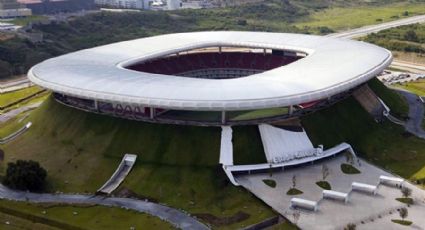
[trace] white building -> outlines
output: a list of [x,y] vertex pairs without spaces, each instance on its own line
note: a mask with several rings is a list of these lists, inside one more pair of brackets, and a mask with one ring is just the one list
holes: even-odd
[[0,18],[8,18],[21,17],[30,16],[32,13],[30,9],[26,8],[21,4],[20,4],[14,0],[0,0]]
[[170,10],[176,10],[181,8],[182,4],[181,0],[167,0],[167,9]]
[[150,2],[153,0],[95,0],[95,3],[100,6],[104,6],[117,8],[134,9],[149,9],[150,7]]

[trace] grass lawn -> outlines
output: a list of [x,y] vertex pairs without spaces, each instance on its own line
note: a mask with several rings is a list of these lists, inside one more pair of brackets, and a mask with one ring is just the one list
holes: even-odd
[[[43,204],[31,204],[23,202],[19,202],[0,200],[0,220],[9,221],[11,226],[17,227],[9,229],[34,229],[40,230],[49,229],[68,229],[75,228],[99,230],[108,229],[130,229],[130,227],[135,227],[135,229],[175,229],[172,225],[155,217],[145,214],[123,209],[98,206],[91,206],[81,205],[75,206]],[[3,228],[5,221],[0,222],[1,229],[7,229],[8,225]],[[19,228],[16,226],[23,226]],[[30,228],[25,228],[27,226]]]
[[345,174],[359,174],[361,173],[358,169],[353,166],[349,164],[341,164],[341,171]]
[[[221,128],[213,128],[152,124],[120,119],[83,112],[62,105],[49,98],[43,105],[20,123],[15,119],[1,126],[0,137],[5,130],[14,131],[27,121],[33,121],[31,129],[13,142],[1,147],[5,152],[5,161],[0,164],[0,170],[4,173],[6,163],[18,159],[32,159],[37,161],[48,170],[49,189],[53,191],[72,192],[95,192],[113,173],[125,153],[139,154],[136,165],[121,187],[129,189],[141,196],[148,197],[176,208],[180,208],[193,214],[211,214],[221,218],[230,217],[241,211],[248,214],[249,218],[243,221],[219,227],[221,229],[232,229],[250,225],[275,215],[273,211],[243,188],[228,185],[227,178],[218,164]],[[235,157],[251,161],[264,157],[261,147],[252,149],[250,145],[242,144],[253,142],[249,139],[258,136],[257,128],[241,127],[241,129],[235,129],[235,133],[243,133],[235,143]]]
[[295,195],[299,195],[304,193],[300,190],[296,188],[291,188],[285,193],[288,195],[292,195],[290,196]]
[[404,197],[402,198],[396,198],[396,200],[403,203],[412,205],[414,201],[413,200],[412,198],[408,198]]
[[40,87],[36,86],[32,86],[32,87],[22,89],[15,91],[2,94],[0,94],[0,107],[2,107],[21,99],[29,96],[42,90]]
[[287,221],[283,222],[282,222],[276,225],[270,226],[272,227],[267,228],[267,230],[298,230],[298,228],[289,222]]
[[411,221],[396,219],[392,219],[391,221],[398,224],[406,226],[410,226],[412,223]]
[[317,11],[303,21],[296,23],[296,27],[302,28],[307,27],[314,28],[326,26],[334,30],[346,30],[363,26],[396,20],[404,17],[402,15],[405,11],[409,11],[409,16],[416,14],[421,14],[425,13],[425,4],[398,3],[390,5],[377,7],[352,7],[340,8],[336,7],[321,11]]
[[2,213],[0,213],[0,229],[5,230],[21,230],[25,229],[44,230],[59,230],[59,228],[54,227],[47,225],[39,223],[36,223],[26,219],[17,217],[15,216]]
[[401,88],[411,91],[411,92],[416,94],[420,96],[425,96],[425,79],[419,79],[421,80],[417,80],[417,81],[400,84],[396,84],[395,86]]
[[47,19],[47,17],[45,16],[37,15],[33,15],[31,16],[20,18],[14,19],[9,22],[17,25],[24,26],[32,22],[37,22],[42,21]]
[[315,185],[317,185],[323,189],[327,190],[331,190],[331,186],[329,182],[325,181],[319,181],[315,183],[317,184]]
[[276,186],[276,181],[274,180],[269,179],[265,179],[263,180],[264,184],[265,184],[270,187],[273,188],[277,187]]

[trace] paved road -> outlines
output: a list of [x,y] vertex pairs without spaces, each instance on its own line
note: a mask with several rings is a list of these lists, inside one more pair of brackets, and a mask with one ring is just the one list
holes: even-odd
[[328,35],[329,37],[344,38],[351,39],[360,37],[373,33],[392,28],[401,26],[406,25],[425,22],[425,15],[418,15],[420,16],[416,16],[402,19],[385,23],[358,28],[346,31],[344,31]]
[[24,106],[22,106],[16,109],[10,111],[3,114],[0,114],[0,123],[6,122],[7,121],[18,115],[23,112],[34,109],[38,107],[42,104],[42,102],[38,102],[36,103]]
[[29,79],[25,77],[26,78],[19,78],[19,79],[3,83],[0,83],[0,94],[25,88],[29,87],[33,85],[29,80]]
[[424,104],[419,100],[418,96],[410,92],[404,90],[396,89],[399,93],[405,97],[408,103],[409,107],[409,120],[406,122],[405,127],[407,131],[421,138],[425,139],[425,132],[422,127],[422,123],[424,116]]
[[413,63],[402,61],[396,60],[392,62],[391,67],[393,67],[402,70],[417,74],[425,74],[425,65],[424,65],[417,63]]
[[55,203],[78,204],[93,204],[97,205],[118,207],[125,208],[152,215],[170,223],[178,228],[185,229],[203,230],[209,228],[194,218],[186,214],[179,210],[168,207],[163,205],[145,201],[126,198],[105,197],[101,196],[79,195],[55,194],[39,194],[12,190],[0,184],[0,198],[18,201],[24,201],[38,203]]

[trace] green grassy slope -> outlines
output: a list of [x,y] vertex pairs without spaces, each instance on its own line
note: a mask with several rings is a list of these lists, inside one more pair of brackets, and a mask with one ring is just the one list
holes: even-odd
[[406,101],[404,97],[401,95],[393,91],[388,89],[385,85],[378,80],[379,79],[374,78],[368,82],[368,84],[378,97],[380,97],[390,109],[390,113],[400,118],[407,118],[408,114],[408,109],[409,109]]
[[334,30],[345,30],[359,27],[367,25],[371,25],[395,20],[414,15],[425,13],[425,4],[422,2],[418,2],[408,1],[393,3],[382,1],[373,1],[379,4],[377,5],[360,5],[344,6],[330,7],[320,11],[317,11],[295,24],[299,27],[308,29],[326,26]]
[[401,84],[397,84],[394,86],[408,90],[420,96],[425,96],[425,79],[421,79],[413,82],[409,82]]
[[31,87],[22,89],[15,91],[10,92],[2,94],[0,94],[0,107],[2,107],[19,100],[29,96],[42,90],[41,89],[41,88],[37,86],[33,86]]
[[383,123],[377,123],[365,112],[357,101],[353,98],[350,98],[320,112],[309,115],[302,119],[302,123],[314,145],[323,144],[326,149],[342,142],[346,142],[352,145],[357,153],[361,156],[375,164],[391,171],[406,178],[414,179],[421,179],[425,178],[425,141],[405,133],[404,128],[386,121]]
[[[40,162],[48,171],[49,187],[51,191],[74,192],[94,192],[110,177],[125,153],[139,154],[135,167],[121,187],[127,188],[141,196],[152,198],[168,205],[186,210],[193,214],[208,213],[220,217],[230,217],[241,211],[248,213],[251,217],[239,223],[220,227],[225,228],[235,228],[254,223],[273,215],[272,211],[245,190],[231,185],[226,185],[227,179],[218,165],[220,140],[220,128],[212,128],[151,124],[108,117],[84,112],[64,106],[49,98],[42,106],[22,122],[33,121],[33,127],[20,138],[3,147],[6,153],[5,160],[1,165],[4,174],[6,162],[18,159],[32,159]],[[236,140],[237,149],[235,154],[240,154],[239,158],[254,161],[257,157],[250,145],[244,146],[249,140]],[[235,135],[249,138],[252,131],[256,135],[256,129],[235,130]],[[12,130],[21,126],[16,120],[2,127],[5,130]],[[258,148],[259,154],[263,155],[262,149]]]
[[[79,229],[104,230],[127,229],[131,227],[135,227],[135,229],[156,229],[160,230],[171,229],[175,229],[170,224],[150,215],[139,213],[134,211],[117,208],[111,208],[99,206],[85,205],[72,206],[59,204],[60,205],[46,204],[31,204],[19,202],[0,200],[0,229],[27,229],[38,230]],[[7,220],[9,224],[4,224]]]

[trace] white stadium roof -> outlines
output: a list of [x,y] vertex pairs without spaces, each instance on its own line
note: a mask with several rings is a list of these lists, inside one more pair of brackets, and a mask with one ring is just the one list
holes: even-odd
[[[392,62],[392,55],[388,50],[364,42],[308,35],[276,33],[248,32],[195,32],[164,35],[116,43],[75,52],[47,60],[33,67],[29,72],[28,76],[34,83],[53,91],[83,98],[114,102],[131,103],[161,108],[188,110],[244,110],[294,105],[325,98],[347,90],[366,82],[384,70]],[[212,46],[237,46],[287,50],[308,53],[306,57],[288,65],[246,77],[229,79],[204,79],[155,74],[130,70],[122,67],[149,59],[191,49]]]

